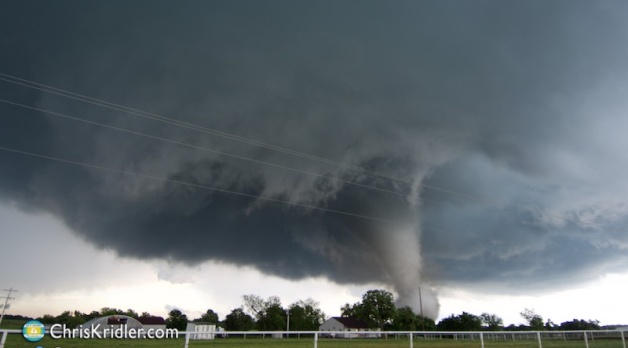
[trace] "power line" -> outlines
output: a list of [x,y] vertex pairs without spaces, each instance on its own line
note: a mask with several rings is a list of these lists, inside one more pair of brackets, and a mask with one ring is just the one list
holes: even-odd
[[[0,80],[11,83],[91,104],[119,111],[152,120],[221,137],[240,142],[324,163],[407,184],[411,184],[410,181],[344,163],[270,144],[205,127],[132,108],[47,85],[3,73],[0,73],[4,78],[0,77]],[[400,196],[406,196],[401,193],[351,181],[335,178],[321,174],[309,172],[289,167],[214,150],[141,133],[61,114],[4,100],[0,100],[5,103],[23,107],[75,120],[134,134],[164,141],[200,150],[271,166],[304,174],[318,177]],[[419,184],[421,187],[455,195],[483,203],[490,203],[494,201],[483,198],[431,185]],[[561,219],[565,219],[565,216],[539,211],[539,215]],[[422,198],[422,201],[437,204],[450,205],[446,203]],[[602,227],[598,224],[581,221],[580,223],[592,227]]]
[[[33,153],[31,152],[0,146],[0,150],[26,155],[42,159],[46,159],[69,164],[116,173],[144,178],[196,188],[252,198],[299,207],[327,212],[337,214],[379,222],[394,224],[398,224],[399,222],[383,218],[332,209],[311,205],[291,202],[289,201],[235,191],[187,182],[144,174],[127,171],[86,163],[45,155]],[[422,225],[420,229],[441,233],[448,233],[448,231],[428,226]],[[591,227],[603,227],[600,225],[581,221],[581,224]],[[541,215],[560,218],[566,218],[559,215],[546,213],[538,213]],[[445,203],[437,202],[443,204]]]
[[[287,201],[258,195],[249,194],[241,192],[229,190],[177,180],[154,176],[146,174],[138,173],[122,170],[81,162],[41,154],[0,146],[0,150],[26,155],[42,159],[46,159],[59,162],[95,169],[116,173],[150,179],[170,183],[228,194],[232,194],[246,197],[259,199],[272,202],[316,210],[359,218],[392,224],[400,224],[400,222],[378,217],[343,211]],[[443,230],[425,226],[420,226],[424,230],[428,230],[443,233]]]
[[291,202],[289,201],[235,191],[229,190],[177,180],[139,173],[122,170],[81,162],[30,152],[6,147],[0,145],[0,150],[26,155],[42,159],[46,159],[69,164],[116,173],[143,178],[190,187],[218,192],[263,200],[271,202],[284,204],[292,206],[322,211],[337,214],[380,222],[395,224],[398,222],[387,219],[327,208],[311,205]]
[[[148,138],[198,150],[200,151],[209,152],[228,157],[290,171],[298,173],[354,186],[373,190],[402,197],[406,197],[408,195],[399,192],[381,188],[375,186],[338,178],[327,175],[306,171],[274,163],[251,158],[245,156],[237,155],[205,147],[195,145],[161,137],[120,127],[114,126],[92,121],[69,115],[10,101],[0,98],[0,102],[7,104],[37,111],[51,115],[60,117],[97,126]],[[443,202],[422,198],[421,201],[436,204],[445,205],[449,206],[450,204]]]
[[[3,99],[0,99],[0,102],[19,107],[37,111],[51,115],[71,120],[101,127],[156,140],[206,152],[210,152],[224,156],[277,168],[311,176],[322,178],[328,180],[378,191],[403,197],[407,195],[398,192],[352,181],[342,179],[322,174],[315,173],[294,168],[278,164],[229,153],[186,143],[149,134],[88,120],[81,118],[44,109],[23,104]],[[425,199],[421,200],[423,201],[438,204],[445,204],[447,203]]]
[[[213,135],[267,149],[343,168],[386,179],[408,184],[412,184],[412,182],[404,179],[398,178],[388,174],[369,170],[361,167],[348,164],[313,155],[279,146],[255,140],[178,120],[133,108],[80,94],[6,74],[0,73],[4,78],[0,77],[0,80],[68,98],[134,115],[140,117],[187,129],[198,131],[207,134]],[[423,184],[419,184],[420,187],[426,188],[471,199],[486,201],[484,199],[466,194],[430,185]]]

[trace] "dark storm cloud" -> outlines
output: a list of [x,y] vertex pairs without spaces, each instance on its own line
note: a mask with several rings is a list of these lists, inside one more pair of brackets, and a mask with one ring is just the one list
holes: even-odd
[[[338,282],[389,281],[402,293],[408,275],[397,273],[404,263],[434,281],[519,283],[573,278],[610,265],[624,265],[628,241],[624,233],[626,210],[622,173],[628,163],[622,153],[625,100],[628,50],[622,43],[628,30],[621,17],[627,7],[621,2],[391,2],[174,2],[145,2],[16,2],[3,4],[2,47],[13,47],[0,59],[3,72],[284,147],[391,174],[407,182],[400,183],[142,119],[0,82],[1,97],[113,125],[347,180],[408,193],[406,198],[200,152],[3,105],[0,145],[202,185],[394,220],[413,228],[403,227],[183,186],[0,153],[2,200],[18,202],[24,209],[51,211],[87,241],[129,257],[165,258],[193,264],[210,259],[257,267],[262,271],[290,278],[324,275]],[[421,182],[474,196],[469,198],[419,187]],[[418,197],[425,200],[419,206],[412,204]]]

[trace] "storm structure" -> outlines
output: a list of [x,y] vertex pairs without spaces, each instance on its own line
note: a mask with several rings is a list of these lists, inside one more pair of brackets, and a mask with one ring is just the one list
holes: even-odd
[[[547,1],[543,2],[327,1],[312,3],[287,1],[81,2],[2,2],[1,6],[0,109],[0,199],[25,211],[53,213],[84,240],[124,257],[173,261],[193,265],[209,260],[254,267],[260,271],[290,279],[324,276],[338,283],[362,284],[371,282],[388,284],[400,303],[417,309],[420,285],[426,314],[435,318],[438,313],[437,287],[447,284],[482,284],[510,291],[539,286],[559,288],[603,272],[624,269],[628,261],[626,157],[627,139],[621,132],[627,128],[628,47],[621,44],[628,33],[625,2]],[[159,120],[66,97],[18,77],[169,118]]]

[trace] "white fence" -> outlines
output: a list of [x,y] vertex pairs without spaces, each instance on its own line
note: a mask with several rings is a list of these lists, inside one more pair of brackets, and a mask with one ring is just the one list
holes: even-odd
[[[587,348],[596,340],[616,340],[619,347],[627,348],[626,343],[626,338],[628,331],[610,330],[596,330],[594,331],[501,331],[465,332],[452,332],[446,331],[442,332],[430,331],[425,332],[411,331],[376,331],[352,332],[351,338],[337,338],[349,341],[353,339],[390,339],[407,340],[410,348],[421,341],[432,340],[462,340],[472,342],[474,346],[484,348],[486,342],[527,341],[535,341],[539,348],[543,348],[543,342],[563,340],[568,341],[580,342],[578,346]],[[327,340],[344,335],[347,331],[223,331],[215,332],[214,339],[226,339],[236,337],[247,338],[263,338],[276,339],[280,337],[297,338],[312,340],[313,348],[318,348],[319,340]],[[189,348],[191,339],[203,339],[198,335],[207,335],[203,332],[185,331],[179,332],[179,336],[185,336],[184,348]],[[23,330],[13,330],[1,329],[0,348],[4,348],[8,334],[21,334]]]
[[2,332],[2,336],[0,339],[0,348],[4,348],[5,343],[7,338],[7,335],[10,333],[22,333],[22,330],[16,330],[2,329],[0,332]]
[[[628,331],[610,330],[596,330],[592,331],[491,331],[471,332],[429,331],[425,332],[415,331],[350,331],[351,335],[346,335],[348,331],[226,331],[220,332],[220,337],[226,338],[230,337],[253,338],[276,338],[280,337],[297,338],[304,336],[313,336],[313,348],[318,348],[319,339],[326,339],[337,338],[349,341],[353,339],[404,339],[408,341],[408,347],[413,348],[416,342],[430,340],[456,340],[475,341],[478,348],[485,348],[485,342],[532,341],[538,344],[538,348],[543,348],[543,342],[552,341],[578,341],[583,348],[590,348],[589,343],[598,340],[616,340],[619,347],[627,348],[626,341]],[[189,348],[189,340],[199,333],[193,332],[180,332],[181,335],[185,335],[185,341],[184,348]]]

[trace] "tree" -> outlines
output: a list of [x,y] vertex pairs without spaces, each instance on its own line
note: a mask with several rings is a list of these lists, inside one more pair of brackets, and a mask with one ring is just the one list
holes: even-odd
[[371,327],[382,329],[388,324],[392,324],[392,321],[396,315],[397,311],[392,293],[385,290],[368,290],[363,296],[361,306],[361,319],[363,320]]
[[393,294],[385,290],[369,290],[362,296],[362,301],[351,305],[347,303],[341,309],[341,316],[346,317],[352,317],[360,320],[366,323],[371,328],[377,328],[382,329],[386,326],[393,327],[393,321],[397,314],[397,309],[394,303],[394,299]]
[[545,329],[549,331],[549,330],[553,330],[557,328],[557,327],[554,322],[550,319],[548,319],[545,324]]
[[311,298],[298,301],[289,306],[289,310],[290,318],[289,316],[290,328],[292,330],[296,330],[317,331],[322,323],[325,319],[325,315],[319,307],[319,303]]
[[100,317],[100,312],[96,311],[93,311],[91,312],[85,316],[86,321]]
[[361,313],[361,302],[360,304],[359,302],[352,305],[348,303],[341,307],[341,316],[344,317],[361,318],[362,314]]
[[409,306],[406,306],[401,308],[397,309],[397,314],[393,322],[393,327],[395,330],[406,331],[431,331],[435,330],[436,326],[434,322],[431,318],[423,317],[415,313]]
[[244,295],[243,298],[245,306],[252,315],[254,315],[257,320],[257,328],[260,330],[272,331],[273,330],[286,330],[286,311],[281,305],[280,297],[272,296],[265,300],[259,296],[255,295]]
[[581,319],[572,319],[574,320],[561,323],[560,328],[562,330],[600,330],[599,321],[595,320],[590,320],[586,321]]
[[417,331],[417,324],[418,320],[415,314],[409,306],[404,307],[397,310],[397,315],[394,321],[394,327],[396,330],[409,331]]
[[138,313],[132,309],[129,308],[124,314],[130,317],[137,318],[139,317]]
[[264,331],[277,331],[286,330],[287,320],[287,314],[285,309],[279,304],[273,303],[268,306],[260,317],[257,322],[257,329]]
[[248,312],[253,316],[258,318],[263,315],[267,308],[275,304],[280,304],[280,299],[276,296],[270,296],[266,301],[261,296],[250,294],[252,295],[243,295],[244,305]]
[[434,331],[436,330],[436,324],[434,320],[430,318],[425,316],[417,315],[418,322],[417,325],[417,330]]
[[168,328],[172,328],[177,329],[181,331],[185,330],[188,322],[188,320],[187,316],[177,309],[174,309],[169,312],[168,318],[166,320],[166,327]]
[[65,311],[55,318],[55,323],[62,324],[71,329],[77,327],[86,321],[85,320],[81,312],[76,311],[72,312],[73,311]]
[[480,315],[482,322],[487,330],[495,331],[502,330],[503,328],[503,319],[498,316],[494,314],[490,314],[485,312]]
[[45,314],[45,315],[39,318],[37,318],[37,320],[44,324],[55,324],[56,322],[56,321],[55,317],[49,314]]
[[249,313],[253,316],[256,316],[264,310],[264,299],[257,295],[252,294],[250,295],[243,295],[244,306]]
[[232,310],[231,313],[226,316],[225,323],[225,327],[227,331],[247,331],[252,329],[254,325],[253,318],[249,315],[244,312],[243,308],[240,307]]
[[544,327],[543,318],[539,315],[534,312],[534,310],[526,308],[524,311],[520,313],[522,317],[526,320],[530,329],[538,331],[543,330],[544,330]]
[[105,316],[116,315],[125,314],[125,312],[121,310],[114,308],[107,307],[103,307],[100,311],[101,316]]
[[205,312],[207,313],[202,314],[200,318],[195,319],[194,322],[202,322],[209,323],[217,325],[219,322],[219,317],[217,313],[210,309],[209,309]]
[[521,324],[517,326],[513,324],[511,324],[504,328],[504,331],[528,331],[529,329],[529,327],[525,325]]
[[465,312],[457,316],[451,315],[448,317],[443,319],[438,323],[437,328],[438,330],[447,331],[480,331],[482,327],[482,319],[475,315]]

